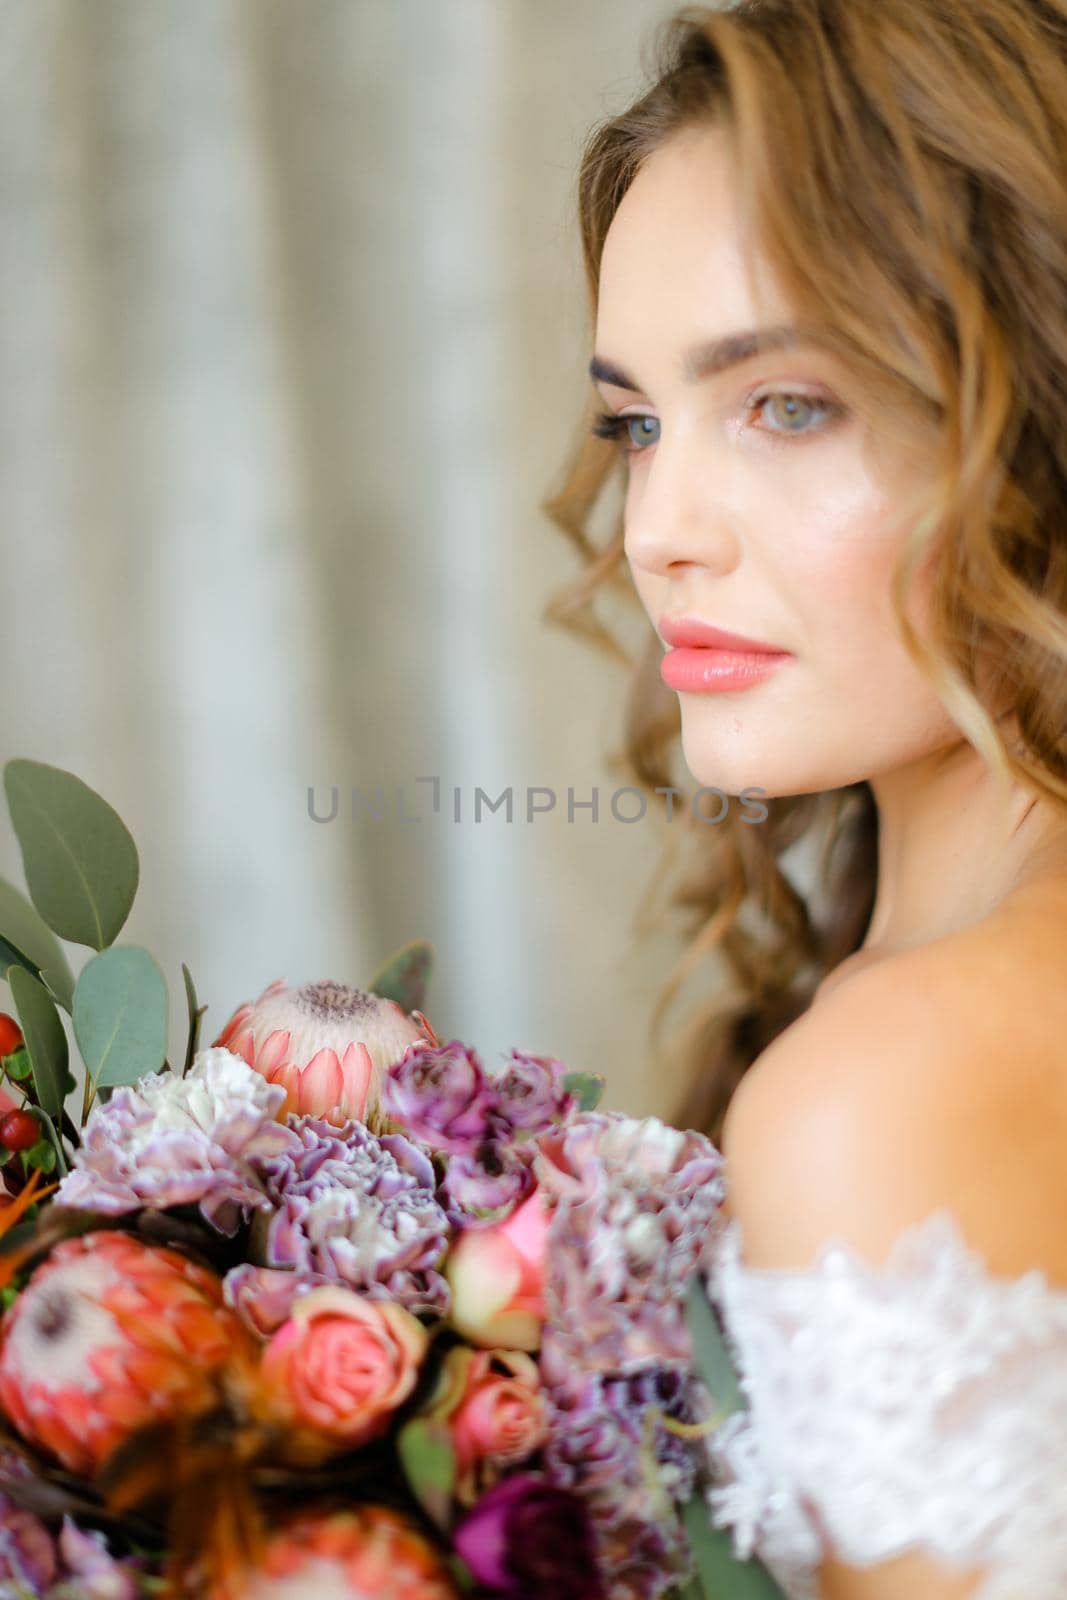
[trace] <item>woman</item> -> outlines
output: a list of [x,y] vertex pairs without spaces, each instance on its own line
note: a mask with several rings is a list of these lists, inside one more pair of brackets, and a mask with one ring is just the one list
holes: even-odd
[[[548,511],[584,554],[587,572],[550,614],[594,633],[593,598],[625,568],[651,625],[631,698],[627,756],[633,776],[673,812],[672,841],[690,847],[677,898],[697,932],[670,993],[714,955],[721,963],[715,1004],[693,1031],[694,1090],[682,1112],[721,1142],[730,1198],[712,1283],[743,1374],[751,1409],[720,1430],[714,1514],[744,1554],[754,1545],[791,1596],[843,1600],[1048,1600],[1067,1594],[1067,370],[1067,6],[1060,0],[750,0],[721,12],[688,6],[665,25],[653,86],[588,140],[578,200],[593,315],[596,410]],[[689,776],[732,797],[755,789],[769,814],[757,824],[737,801],[718,824],[669,798],[678,734]],[[605,546],[587,532],[602,489],[618,478],[624,499],[615,536]],[[711,648],[713,627],[757,642],[733,654]],[[815,842],[822,848],[794,880],[786,856]]]

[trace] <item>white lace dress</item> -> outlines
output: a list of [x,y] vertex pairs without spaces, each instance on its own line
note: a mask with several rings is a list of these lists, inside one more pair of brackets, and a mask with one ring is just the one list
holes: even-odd
[[707,1284],[734,1356],[748,1407],[719,1426],[711,1447],[717,1477],[708,1499],[715,1524],[729,1528],[738,1555],[758,1554],[791,1600],[815,1600],[815,1569],[825,1552],[862,1567],[914,1550],[983,1574],[974,1600],[1067,1600],[1067,1293],[1035,1269],[1013,1280],[991,1276],[946,1209],[901,1233],[887,1261],[875,1268],[836,1239],[824,1245],[813,1265],[803,1269],[751,1268],[744,1264],[738,1220],[724,1222]]

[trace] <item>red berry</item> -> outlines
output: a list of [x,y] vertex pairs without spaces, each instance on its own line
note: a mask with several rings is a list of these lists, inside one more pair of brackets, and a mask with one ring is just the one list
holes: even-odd
[[0,1120],[0,1145],[15,1153],[26,1151],[33,1147],[41,1137],[41,1125],[31,1113],[23,1109],[16,1109],[6,1113]]
[[12,1053],[20,1047],[24,1042],[22,1030],[16,1020],[8,1014],[0,1013],[0,1058]]

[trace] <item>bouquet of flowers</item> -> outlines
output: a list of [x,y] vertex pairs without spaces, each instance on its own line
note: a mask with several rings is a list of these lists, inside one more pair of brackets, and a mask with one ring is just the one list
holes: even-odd
[[[739,1563],[707,1517],[708,1434],[739,1398],[701,1276],[724,1197],[719,1153],[703,1135],[596,1109],[603,1079],[518,1049],[491,1072],[467,1043],[439,1039],[423,1010],[432,954],[423,941],[401,948],[367,986],[273,981],[202,1046],[203,1006],[183,965],[188,1032],[183,1061],[169,1063],[167,983],[148,950],[118,942],[140,875],[135,844],[114,809],[70,772],[17,759],[3,773],[29,895],[0,880],[0,962],[16,1015],[0,1015],[0,1231],[0,1596],[130,1600],[142,1595],[201,1596],[206,1600],[457,1600],[652,1600],[669,1593],[726,1600],[777,1594],[759,1563]],[[61,939],[95,951],[74,981]],[[81,1082],[71,1070],[70,1032],[82,1059]]]

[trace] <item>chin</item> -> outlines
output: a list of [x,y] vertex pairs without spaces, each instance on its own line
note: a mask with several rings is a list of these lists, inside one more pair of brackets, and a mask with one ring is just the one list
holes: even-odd
[[[840,768],[837,764],[812,763],[812,751],[794,739],[776,741],[717,730],[712,737],[706,727],[682,736],[682,749],[690,780],[687,786],[687,803],[700,787],[714,789],[731,798],[731,815],[740,809],[749,817],[760,802],[835,789],[867,774],[856,762]],[[712,795],[701,797],[700,806],[709,819],[718,815],[719,808]]]
[[[736,712],[707,718],[697,710],[691,715],[683,705],[681,737],[682,752],[691,781],[688,787],[690,794],[702,786],[720,791],[728,796],[739,796],[744,789],[755,787],[766,790],[765,798],[776,792],[783,792],[779,786],[788,773],[783,772],[779,753],[768,747],[768,739],[762,734],[757,737]],[[713,797],[709,796],[702,801],[704,808],[715,815]]]

